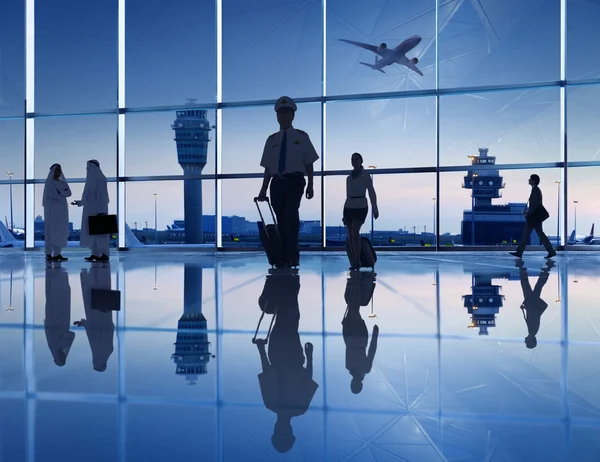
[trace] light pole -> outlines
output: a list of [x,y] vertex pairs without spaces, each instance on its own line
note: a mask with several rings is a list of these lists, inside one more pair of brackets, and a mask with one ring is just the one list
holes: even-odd
[[475,196],[475,190],[478,174],[474,173],[472,176],[472,222],[471,226],[472,240],[472,244],[474,247],[475,243],[475,222],[474,218]]
[[436,246],[436,236],[437,238],[436,229],[436,197],[432,198],[433,204],[433,246]]
[[574,237],[576,241],[577,235],[577,206],[578,202],[579,201],[575,200],[572,202],[575,204],[574,217]]
[[557,185],[557,245],[560,245],[560,187],[561,181],[554,181]]
[[157,234],[157,193],[154,193],[154,206],[155,224],[155,233],[154,231],[155,237],[155,243],[158,243]]
[[[373,243],[374,239],[374,221],[373,208],[371,205],[371,240]],[[375,165],[369,165],[368,168],[371,169],[375,169],[378,167]],[[374,176],[375,175],[371,174],[372,183],[374,188]]]
[[10,181],[11,181],[9,185],[10,205],[10,210],[11,222],[10,220],[11,232],[12,232],[14,227],[13,220],[13,204],[12,183],[12,176],[15,174],[12,172],[6,172],[7,176],[8,176]]

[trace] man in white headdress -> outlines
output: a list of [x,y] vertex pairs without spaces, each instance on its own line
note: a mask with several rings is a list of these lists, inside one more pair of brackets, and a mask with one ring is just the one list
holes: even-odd
[[85,185],[81,200],[72,202],[73,204],[83,208],[80,236],[80,246],[90,248],[91,252],[90,256],[84,259],[88,261],[109,261],[109,235],[90,235],[89,228],[89,217],[108,213],[109,198],[107,184],[107,180],[101,169],[97,160],[91,160],[87,162],[87,172]]
[[43,193],[42,204],[44,210],[45,232],[45,249],[47,261],[65,261],[68,259],[61,255],[62,248],[67,245],[69,230],[68,222],[69,218],[67,199],[72,194],[70,188],[65,179],[60,164],[53,164],[46,180]]

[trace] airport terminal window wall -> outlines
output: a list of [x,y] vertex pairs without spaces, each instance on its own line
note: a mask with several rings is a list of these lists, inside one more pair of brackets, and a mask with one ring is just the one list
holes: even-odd
[[[528,199],[527,176],[539,172],[550,216],[546,233],[561,244],[595,242],[591,227],[597,213],[592,179],[599,164],[600,70],[588,56],[600,43],[596,28],[600,8],[580,0],[534,0],[525,8],[518,2],[411,1],[400,4],[333,1],[321,2],[216,0],[200,2],[111,0],[88,9],[71,0],[50,7],[38,0],[25,0],[0,6],[0,151],[5,167],[0,183],[9,193],[0,212],[3,225],[27,247],[41,246],[41,190],[50,164],[60,161],[76,192],[82,188],[86,159],[98,158],[111,184],[111,208],[126,225],[113,244],[120,246],[185,243],[186,210],[203,229],[186,243],[203,242],[207,247],[256,248],[259,242],[256,229],[257,212],[251,200],[261,186],[259,161],[266,137],[278,129],[271,104],[283,93],[298,99],[296,126],[307,131],[321,158],[315,165],[315,197],[301,205],[301,244],[307,248],[339,248],[346,236],[340,218],[351,153],[361,151],[378,191],[381,216],[377,221],[368,216],[362,230],[378,246],[387,248],[514,245],[514,231],[495,240],[477,237],[477,222],[494,212],[493,220],[518,220],[517,207]],[[381,57],[408,38],[404,63],[382,67]],[[81,211],[73,207],[71,215],[75,240]]]

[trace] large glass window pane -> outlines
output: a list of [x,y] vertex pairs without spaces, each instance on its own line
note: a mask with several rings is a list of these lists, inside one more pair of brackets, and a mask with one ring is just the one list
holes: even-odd
[[0,220],[2,223],[0,226],[0,247],[23,247],[25,241],[24,198],[24,188],[22,184],[0,185]]
[[24,1],[7,1],[0,4],[0,117],[22,115],[24,111],[25,88],[25,20]]
[[598,129],[600,125],[600,114],[598,110],[600,103],[600,85],[595,85],[591,86],[575,86],[567,88],[567,125],[568,161],[596,161],[600,160],[600,133]]
[[590,59],[596,52],[600,45],[600,32],[597,26],[600,20],[600,5],[598,2],[586,0],[567,0],[567,62],[567,79],[571,80],[595,78],[600,77],[600,69],[597,65],[596,60]]
[[117,119],[117,115],[99,115],[95,116],[42,118],[35,119],[35,178],[46,179],[51,165],[55,163],[61,164],[66,178],[85,178],[87,161],[91,159],[97,159],[103,172],[108,177],[116,177]]
[[427,89],[435,88],[435,8],[436,2],[432,0],[412,0],[401,2],[389,2],[381,0],[366,2],[355,0],[328,0],[327,5],[327,94],[331,95]]
[[215,0],[209,0],[165,2],[161,0],[127,0],[126,4],[126,103],[128,107],[171,105],[183,104],[188,98],[194,98],[201,102],[214,102],[216,98],[216,32]]
[[6,172],[7,178],[2,179],[17,178],[24,178],[24,123],[23,119],[15,119],[13,120],[0,120],[0,156],[5,170],[0,177],[3,177]]
[[[267,138],[272,134],[280,131],[273,105],[240,109],[229,109],[223,110],[222,135],[222,173],[261,173],[265,170],[260,165],[263,152]],[[320,104],[298,104],[293,126],[308,133],[310,140],[319,156],[321,156],[321,109]],[[320,170],[321,160],[319,159],[313,165],[315,171]]]
[[[367,217],[359,232],[371,239],[374,246],[430,246],[434,244],[435,196],[435,174],[431,173],[417,174],[378,174],[373,176],[373,183],[377,196],[379,216],[376,220],[372,219],[372,208],[370,203]],[[327,246],[345,246],[346,230],[342,222],[344,205],[346,198],[346,176],[337,176],[326,177],[326,200]]]
[[470,165],[474,160],[469,156],[479,156],[478,148],[488,148],[487,159],[480,159],[484,165],[495,163],[499,164],[549,162],[557,162],[561,160],[560,116],[559,88],[477,93],[445,96],[440,98],[440,165]]
[[35,20],[36,24],[35,111],[43,113],[70,113],[112,109],[117,108],[118,58],[118,0],[105,0],[101,2],[80,2],[76,0],[64,0],[59,2],[36,1]]
[[[85,184],[81,183],[69,183],[72,194],[67,200],[69,204],[68,208],[69,214],[69,234],[67,247],[79,247],[79,243],[83,208],[81,207],[70,205],[70,202],[81,199]],[[42,205],[44,184],[35,184],[35,202],[34,209],[35,217],[34,222],[35,246],[43,248],[45,245],[45,232],[44,209]],[[116,214],[117,196],[115,182],[108,182],[109,206],[108,214]],[[116,248],[118,243],[116,235],[112,235],[110,241],[111,248]]]
[[141,113],[130,113],[126,115],[125,156],[126,176],[167,175],[179,175],[189,172],[190,174],[215,173],[215,150],[214,145],[215,129],[215,111],[206,110],[194,107],[186,107],[176,111]]
[[[468,172],[450,172],[441,174],[440,222],[441,245],[516,246],[521,238],[525,221],[522,213],[526,206],[531,190],[527,180],[534,172],[540,176],[540,186],[543,196],[543,204],[551,216],[544,222],[543,229],[553,245],[557,242],[557,231],[562,234],[562,229],[557,230],[558,206],[559,202],[561,169],[523,169],[525,170],[475,171],[476,176]],[[529,241],[531,245],[541,245],[538,237],[534,231]],[[474,190],[471,183],[474,179],[475,185]]]
[[[177,244],[214,244],[215,239],[214,192],[214,180],[190,180],[187,184],[182,180],[176,181],[134,182],[126,182],[126,222],[132,233],[126,240],[126,246]],[[186,214],[186,201],[188,212]]]
[[508,0],[499,2],[494,0],[479,0],[477,1],[451,1],[440,4],[439,33],[439,75],[441,87],[453,87],[510,84],[558,80],[560,67],[560,0],[530,0],[525,4],[518,0]]
[[320,2],[285,0],[258,0],[250,2],[243,0],[228,0],[223,2],[223,101],[245,101],[261,99],[275,99],[285,94],[293,98],[321,95],[322,67],[322,15]]
[[377,168],[394,168],[436,165],[436,133],[435,98],[408,98],[359,102],[327,103],[327,151],[326,166],[328,170],[351,170],[350,158],[353,152],[360,152],[364,159],[364,168],[374,164]]
[[583,167],[581,168],[570,168],[568,171],[568,203],[566,204],[567,210],[569,235],[567,237],[567,244],[576,246],[589,245],[591,250],[600,250],[600,247],[594,247],[600,245],[600,237],[596,236],[595,226],[598,216],[598,203],[596,199],[600,193],[600,187],[597,180],[600,169],[599,167]]
[[[242,179],[222,180],[223,247],[256,247],[261,246],[258,234],[257,222],[260,218],[253,198],[257,196],[262,184],[262,179]],[[321,247],[321,195],[320,180],[315,177],[314,188],[314,196],[310,201],[303,196],[300,208],[300,231],[299,235],[300,251],[304,247]],[[273,222],[266,203],[260,203],[261,210],[268,225]]]

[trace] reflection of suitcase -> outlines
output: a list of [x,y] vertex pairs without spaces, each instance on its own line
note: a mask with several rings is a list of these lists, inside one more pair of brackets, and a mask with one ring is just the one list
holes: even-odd
[[[258,332],[262,321],[266,312],[263,311],[259,320],[252,342],[254,345],[257,341]],[[269,327],[265,340],[264,341],[267,345],[270,335],[272,329],[276,314],[273,314]]]
[[283,260],[283,247],[276,219],[270,202],[268,198],[265,198],[264,202],[268,204],[271,214],[273,220],[273,224],[266,224],[258,203],[259,199],[255,196],[254,201],[257,207],[261,220],[257,222],[260,240],[268,259],[270,265],[273,266],[279,263]]
[[103,289],[91,289],[91,308],[95,310],[106,311],[120,311],[120,298],[121,292],[117,290]]
[[[365,237],[361,237],[361,253],[360,257],[361,261],[361,267],[370,268],[374,268],[375,264],[377,260],[377,256],[373,248],[369,239]],[[348,240],[346,240],[345,246],[348,257],[351,265],[353,260],[351,254],[351,249],[350,251]]]

